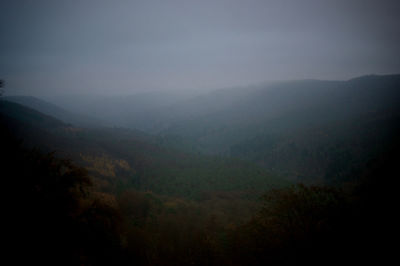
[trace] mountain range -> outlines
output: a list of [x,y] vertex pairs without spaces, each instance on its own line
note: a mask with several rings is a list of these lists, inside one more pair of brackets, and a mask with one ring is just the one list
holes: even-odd
[[400,83],[400,75],[368,75],[345,81],[302,80],[278,82],[238,88],[222,89],[195,95],[190,93],[160,92],[141,93],[136,95],[123,96],[76,96],[76,100],[63,97],[53,97],[55,103],[59,103],[61,108],[33,97],[6,97],[7,100],[23,104],[67,122],[88,127],[100,127],[105,125],[138,130],[144,134],[151,136],[153,142],[167,149],[173,149],[189,153],[236,158],[254,163],[284,179],[308,182],[336,182],[358,176],[367,163],[389,146],[399,133]]

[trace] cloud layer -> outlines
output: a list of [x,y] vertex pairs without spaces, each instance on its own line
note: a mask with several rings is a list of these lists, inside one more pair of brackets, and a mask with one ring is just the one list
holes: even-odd
[[307,0],[303,1],[278,0],[274,1],[251,0],[245,1],[231,0],[195,1],[188,0],[152,1],[27,1],[1,1],[0,29],[2,38],[0,45],[0,76],[7,80],[7,89],[17,94],[35,94],[68,92],[101,93],[132,93],[136,91],[155,89],[177,89],[196,90],[249,84],[272,80],[311,78],[330,79],[346,79],[354,76],[373,73],[380,74],[400,72],[400,57],[397,52],[400,42],[400,4],[395,1],[360,0],[334,1]]

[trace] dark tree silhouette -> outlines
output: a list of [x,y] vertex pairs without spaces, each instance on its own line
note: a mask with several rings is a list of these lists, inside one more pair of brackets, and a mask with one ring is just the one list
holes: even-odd
[[4,92],[3,87],[4,89],[4,83],[5,85],[4,80],[0,79],[0,95],[1,97]]

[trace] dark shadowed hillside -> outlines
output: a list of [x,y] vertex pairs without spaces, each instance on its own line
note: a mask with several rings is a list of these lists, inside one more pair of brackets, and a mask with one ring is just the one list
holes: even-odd
[[77,126],[93,127],[100,126],[104,125],[106,123],[99,118],[97,119],[80,114],[73,110],[70,112],[53,104],[37,98],[29,96],[7,96],[9,97],[4,97],[4,101],[5,100],[12,102],[18,103],[36,110],[44,114],[52,116],[57,118],[68,123],[71,123]]

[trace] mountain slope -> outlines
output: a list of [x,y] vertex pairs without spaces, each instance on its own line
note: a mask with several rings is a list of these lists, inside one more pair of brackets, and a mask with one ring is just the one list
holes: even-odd
[[63,122],[53,117],[42,113],[31,108],[26,107],[20,104],[10,102],[4,100],[0,100],[0,113],[9,117],[20,121],[20,122],[36,126],[40,128],[51,129],[68,126]]
[[[162,147],[156,143],[154,138],[126,129],[110,128],[85,129],[72,127],[63,123],[48,126],[48,123],[35,123],[36,117],[47,118],[51,121],[59,121],[36,111],[11,102],[1,101],[1,123],[10,129],[17,131],[18,137],[23,139],[31,147],[38,147],[49,151],[56,150],[58,155],[70,158],[80,165],[85,166],[95,178],[97,187],[102,190],[116,192],[130,187],[145,191],[149,190],[164,195],[177,196],[198,199],[204,198],[206,194],[239,192],[248,197],[256,198],[266,190],[289,184],[273,176],[263,169],[251,163],[230,159],[217,158],[186,153]],[[18,113],[28,114],[21,118],[8,113],[18,107]],[[35,120],[30,120],[31,116]]]
[[84,126],[89,127],[105,125],[100,119],[89,117],[84,115],[78,114],[68,111],[53,104],[38,98],[30,96],[8,96],[3,98],[5,100],[17,103],[31,108],[36,110],[44,114],[53,116],[63,121],[79,126]]
[[[395,76],[370,76],[356,79],[345,82],[339,81],[305,81],[285,82],[261,88],[254,88],[242,96],[243,92],[225,91],[226,96],[218,96],[224,99],[237,97],[221,110],[211,107],[207,108],[208,112],[201,112],[195,116],[178,121],[162,132],[162,135],[176,135],[188,138],[200,145],[199,149],[205,152],[220,153],[227,152],[231,146],[267,131],[271,131],[280,134],[284,131],[307,127],[324,125],[337,121],[352,119],[371,113],[398,111],[400,100],[400,75]],[[204,102],[214,103],[216,96],[216,92],[209,95]],[[212,106],[219,107],[218,101]],[[183,108],[181,113],[185,113]]]
[[[332,81],[308,80],[278,82],[243,88],[221,89],[193,97],[168,93],[147,93],[123,97],[116,96],[94,99],[91,105],[89,97],[79,110],[86,110],[104,117],[114,125],[122,125],[143,130],[154,135],[149,142],[154,146],[160,146],[166,150],[180,150],[180,153],[213,155],[231,157],[255,163],[285,178],[304,181],[321,182],[345,181],[357,177],[367,163],[391,144],[397,137],[400,112],[400,75],[389,75],[383,76],[369,75],[345,81]],[[87,134],[99,134],[82,129],[78,139]],[[91,136],[84,141],[90,142]],[[120,131],[116,128],[112,134]]]
[[[358,175],[362,168],[381,151],[397,138],[399,131],[400,103],[400,75],[378,76],[371,75],[346,81],[327,81],[309,80],[277,83],[269,86],[249,89],[246,93],[234,91],[218,91],[228,95],[222,99],[232,99],[229,105],[215,103],[214,107],[209,107],[198,115],[172,123],[168,128],[162,131],[162,142],[184,149],[209,154],[217,154],[231,156],[256,162],[266,168],[290,179],[329,182],[336,180],[346,180]],[[217,92],[208,95],[208,103],[213,103]]]

